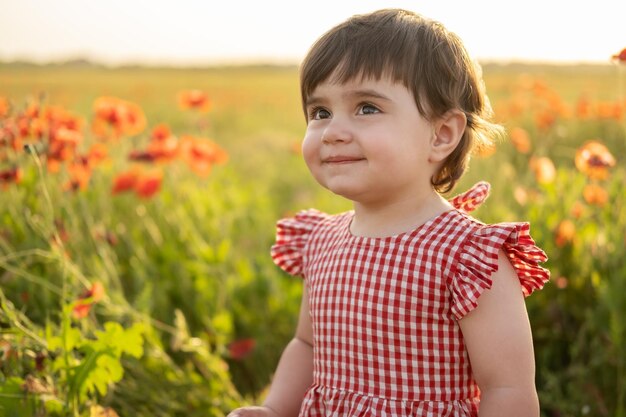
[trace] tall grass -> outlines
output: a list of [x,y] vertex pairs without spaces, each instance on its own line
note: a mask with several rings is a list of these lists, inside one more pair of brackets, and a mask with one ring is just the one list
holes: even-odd
[[[18,165],[24,172],[20,184],[7,183],[0,192],[0,409],[7,415],[85,415],[100,410],[114,410],[121,416],[219,416],[238,404],[257,401],[263,394],[285,342],[291,337],[299,306],[301,282],[280,272],[268,258],[276,219],[310,206],[333,213],[350,208],[348,203],[318,188],[306,171],[297,148],[305,126],[298,95],[296,68],[289,67],[214,68],[205,70],[5,67],[0,67],[0,95],[9,98],[13,113],[22,111],[30,97],[43,97],[43,104],[64,107],[91,120],[94,100],[101,96],[119,97],[140,105],[147,118],[146,131],[109,144],[109,160],[95,169],[86,190],[63,191],[69,172],[51,173],[45,167],[45,151],[35,146],[32,153],[7,149],[0,160],[0,172]],[[615,91],[620,79],[611,66],[563,67],[492,64],[484,67],[485,82],[498,118],[508,129],[523,128],[530,137],[530,152],[520,152],[510,141],[501,144],[493,155],[475,158],[458,191],[481,179],[492,183],[492,196],[476,215],[487,222],[530,220],[532,234],[549,255],[553,281],[527,301],[535,336],[538,387],[544,416],[626,416],[626,384],[626,294],[624,181],[626,177],[622,159],[626,151],[623,96]],[[146,148],[151,128],[165,122],[176,136],[191,135],[211,138],[229,153],[228,164],[214,167],[208,177],[197,177],[180,160],[166,165],[160,192],[147,199],[131,193],[111,194],[115,177],[130,166],[129,151]],[[591,139],[604,143],[617,161],[606,180],[590,180],[573,162],[580,147]],[[177,92],[191,88],[208,92],[213,106],[208,114],[180,110],[176,105]],[[585,201],[585,186],[597,182],[610,198],[606,204]],[[537,157],[548,157],[556,169],[551,179],[539,178],[534,168]],[[622,108],[622,114],[604,115],[597,110],[605,104]],[[559,236],[563,220],[573,223],[574,236]],[[538,110],[553,112],[552,123],[538,123]],[[584,94],[593,111],[586,116],[578,112]],[[82,304],[91,305],[86,317],[76,317],[76,307]],[[96,297],[92,287],[97,281],[105,293]],[[86,127],[85,143],[95,141]]]

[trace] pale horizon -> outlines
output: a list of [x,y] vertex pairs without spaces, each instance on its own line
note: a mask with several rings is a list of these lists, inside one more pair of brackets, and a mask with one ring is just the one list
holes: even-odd
[[0,62],[26,61],[40,64],[80,59],[111,66],[126,65],[191,66],[226,64],[298,64],[315,39],[332,26],[352,15],[386,7],[398,7],[412,10],[439,21],[462,38],[473,57],[481,62],[588,63],[593,64],[610,63],[611,57],[626,46],[626,33],[623,22],[626,11],[626,2],[601,0],[581,5],[564,1],[530,0],[522,2],[488,0],[462,1],[329,1],[305,2],[271,0],[260,2],[235,1],[215,3],[197,0],[173,2],[144,0],[96,2],[76,0],[59,0],[54,2],[31,0],[12,1],[0,0],[3,10],[0,20]]

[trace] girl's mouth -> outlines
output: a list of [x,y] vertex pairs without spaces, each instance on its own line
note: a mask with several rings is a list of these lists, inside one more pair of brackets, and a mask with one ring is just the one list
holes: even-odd
[[353,163],[363,161],[365,160],[365,158],[352,156],[337,155],[333,155],[322,159],[322,163],[329,164],[342,164]]

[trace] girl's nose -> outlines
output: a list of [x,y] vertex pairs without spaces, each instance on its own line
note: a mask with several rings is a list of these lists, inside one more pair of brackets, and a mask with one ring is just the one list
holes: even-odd
[[328,124],[324,130],[321,137],[321,141],[325,144],[329,144],[347,142],[352,141],[353,135],[348,123],[337,118],[333,118]]

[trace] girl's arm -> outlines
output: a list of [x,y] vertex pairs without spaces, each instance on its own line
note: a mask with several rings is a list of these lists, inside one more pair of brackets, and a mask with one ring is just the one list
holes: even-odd
[[304,287],[299,317],[295,336],[288,344],[282,354],[279,362],[268,394],[263,405],[259,407],[247,407],[239,408],[231,412],[227,417],[294,417],[298,415],[305,393],[312,383],[313,375],[313,344],[312,329],[309,312],[308,294],[305,285]]
[[530,325],[519,280],[505,254],[501,252],[498,261],[498,270],[492,277],[493,281],[492,288],[483,292],[478,301],[478,306],[459,321],[475,378],[481,391],[481,399],[479,409],[479,417],[539,417],[539,404],[535,386],[535,367],[532,337]]

